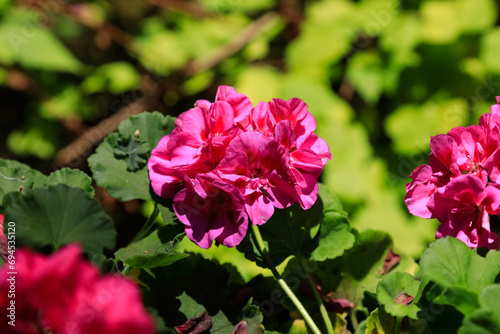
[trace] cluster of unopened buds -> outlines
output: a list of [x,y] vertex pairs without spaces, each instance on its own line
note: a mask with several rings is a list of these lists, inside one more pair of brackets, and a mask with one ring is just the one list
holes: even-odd
[[[441,224],[436,233],[437,238],[448,236],[456,237],[472,248],[481,247],[486,247],[490,249],[498,249],[500,245],[499,235],[491,231],[490,215],[500,215],[500,104],[491,106],[491,113],[482,114],[478,125],[452,128],[446,135],[442,134],[432,137],[430,143],[431,153],[429,159],[429,165],[422,165],[416,168],[410,176],[414,180],[406,185],[406,195],[405,202],[410,212],[415,215],[424,218],[436,218]],[[497,97],[497,103],[500,103],[500,97]]]
[[303,100],[293,98],[287,101],[276,99],[270,102],[259,102],[254,108],[248,97],[227,86],[219,86],[214,103],[204,100],[198,100],[193,108],[181,114],[175,122],[176,127],[171,133],[161,139],[148,162],[149,174],[152,186],[156,194],[164,198],[173,199],[173,208],[180,221],[184,224],[188,238],[203,248],[210,248],[214,240],[228,247],[233,247],[239,244],[246,234],[249,222],[258,225],[266,223],[273,214],[275,208],[284,209],[296,202],[304,209],[308,209],[316,202],[318,190],[318,178],[331,155],[327,143],[315,134],[316,122]]

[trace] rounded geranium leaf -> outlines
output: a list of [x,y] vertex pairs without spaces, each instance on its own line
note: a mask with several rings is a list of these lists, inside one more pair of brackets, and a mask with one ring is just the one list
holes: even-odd
[[447,287],[454,286],[460,286],[477,293],[480,293],[484,287],[494,283],[497,276],[500,272],[500,252],[492,250],[488,252],[485,257],[478,255],[476,249],[472,250],[461,241],[450,237],[446,237],[433,242],[423,254],[420,262],[420,266],[424,274],[433,281]]
[[434,303],[447,304],[453,306],[466,315],[473,311],[472,305],[477,303],[477,297],[485,287],[495,283],[496,278],[500,272],[500,252],[492,250],[483,257],[477,254],[477,249],[472,250],[460,240],[450,237],[446,237],[438,240],[430,245],[428,249],[423,253],[420,264],[424,277],[436,283],[442,291],[437,293],[435,289],[430,292],[426,297],[432,299]]
[[47,185],[50,186],[50,185],[65,184],[71,187],[84,189],[86,191],[93,197],[94,193],[93,187],[91,186],[92,180],[89,176],[80,170],[67,168],[62,169],[57,171],[50,174],[47,179]]
[[407,316],[414,319],[418,319],[417,313],[420,309],[413,301],[419,289],[420,282],[415,280],[410,274],[402,272],[391,272],[380,281],[377,286],[377,299],[380,304],[383,305],[386,311],[394,316],[401,317]]
[[[317,238],[323,216],[323,205],[320,199],[308,210],[303,210],[297,202],[290,207],[285,209],[276,209],[273,215],[266,224],[259,227],[262,236],[268,247],[269,253],[275,265],[278,265],[291,255],[309,257],[311,253],[318,245],[318,240]],[[268,264],[260,257],[256,247],[255,241],[253,235],[243,239],[241,244],[237,247],[249,260],[254,261],[261,267],[268,268]]]
[[131,244],[124,248],[119,249],[115,254],[116,258],[120,259],[124,263],[136,268],[152,268],[169,265],[188,256],[187,254],[176,251],[177,246],[186,233],[178,233],[177,229],[170,226],[166,226],[155,231],[142,240]]
[[327,259],[333,259],[345,253],[345,250],[349,249],[354,245],[355,239],[354,235],[350,233],[351,229],[349,221],[346,214],[341,212],[335,212],[331,211],[325,213],[321,224],[319,236],[319,243],[317,248],[311,253],[311,260],[316,261],[323,261]]
[[480,308],[476,310],[463,320],[463,324],[458,333],[461,334],[474,334],[478,333],[485,334],[493,334],[500,333],[500,285],[497,284],[488,286],[484,289],[479,297],[479,302]]
[[151,198],[149,191],[149,182],[147,170],[143,168],[133,172],[127,170],[127,161],[122,159],[116,159],[114,153],[114,148],[112,144],[120,135],[112,132],[97,149],[95,154],[88,159],[91,170],[96,181],[99,186],[104,186],[107,193],[111,196],[122,201],[126,201],[134,199],[140,199],[147,200]]
[[119,132],[122,137],[133,136],[137,139],[148,143],[151,149],[155,147],[163,136],[170,133],[173,130],[175,119],[169,116],[164,116],[158,112],[144,112],[138,115],[130,117],[121,123],[118,129]]
[[77,188],[72,188],[66,185],[61,184],[44,188],[36,188],[23,194],[17,192],[7,194],[4,199],[4,205],[6,221],[16,222],[16,246],[27,245],[38,248],[43,248],[49,246],[56,249],[71,242],[80,242],[86,252],[100,252],[103,248],[112,249],[115,244],[115,232],[111,221],[105,213],[97,200],[90,197],[84,190]]
[[[91,170],[96,181],[99,186],[103,186],[110,196],[123,201],[135,199],[151,200],[148,172],[146,164],[137,164],[133,161],[130,161],[130,155],[123,156],[115,154],[120,151],[116,145],[121,142],[123,143],[123,139],[140,141],[150,149],[154,148],[162,137],[170,133],[174,127],[174,119],[168,116],[166,117],[157,112],[150,113],[146,112],[130,117],[121,124],[119,128],[119,133],[113,133],[109,135],[97,149],[95,153],[88,159]],[[150,152],[146,153],[149,157]]]
[[45,186],[47,182],[46,176],[38,171],[32,169],[28,166],[19,162],[10,160],[0,159],[0,205],[5,194],[11,192],[17,192],[27,190],[37,186]]

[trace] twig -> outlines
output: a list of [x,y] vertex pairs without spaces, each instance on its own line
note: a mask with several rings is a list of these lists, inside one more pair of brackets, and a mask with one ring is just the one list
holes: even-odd
[[254,225],[250,223],[252,226],[252,231],[256,240],[258,248],[262,256],[269,266],[276,280],[281,287],[290,299],[301,314],[313,333],[316,334],[321,334],[321,333],[317,326],[305,308],[300,301],[293,292],[285,281],[278,272],[266,248],[265,247],[264,242],[259,230],[258,225]]
[[213,16],[210,12],[201,6],[197,3],[183,0],[147,0],[147,2],[153,5],[169,10],[186,14],[198,19]]
[[220,63],[240,50],[264,31],[268,24],[277,18],[278,14],[270,12],[265,14],[255,21],[246,27],[231,39],[228,43],[208,54],[193,61],[186,66],[184,72],[188,77],[204,71]]
[[103,120],[98,124],[92,127],[71,143],[58,152],[56,156],[56,163],[57,167],[67,166],[73,161],[84,156],[88,155],[93,147],[104,139],[108,134],[117,130],[120,123],[124,120],[133,115],[136,115],[147,110],[151,110],[156,109],[158,102],[158,97],[161,95],[162,87],[158,84],[154,89],[144,90],[147,94],[146,98],[136,102],[134,102],[107,118]]

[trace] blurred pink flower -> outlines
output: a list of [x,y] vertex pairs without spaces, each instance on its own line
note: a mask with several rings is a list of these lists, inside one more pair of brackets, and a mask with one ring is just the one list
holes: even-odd
[[97,269],[89,263],[81,259],[79,245],[70,245],[49,256],[42,255],[26,249],[16,250],[15,279],[15,297],[9,297],[12,270],[6,266],[0,268],[0,316],[4,319],[9,319],[10,310],[7,308],[15,301],[15,327],[10,325],[5,321],[0,322],[1,333],[39,333],[39,327],[54,333],[104,334],[115,333],[154,333],[153,320],[144,310],[139,289],[135,284],[122,276],[112,275],[99,276]]
[[8,246],[7,239],[4,232],[4,217],[1,213],[0,216],[0,256],[6,256],[8,253]]

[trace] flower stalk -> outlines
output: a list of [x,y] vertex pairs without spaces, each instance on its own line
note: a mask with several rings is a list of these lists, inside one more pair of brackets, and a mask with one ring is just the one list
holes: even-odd
[[147,236],[149,232],[154,225],[155,221],[159,214],[159,209],[157,204],[155,204],[153,213],[151,215],[141,229],[131,241],[130,243],[132,243],[140,240]]
[[264,242],[259,230],[258,226],[252,224],[252,230],[254,235],[260,252],[262,256],[269,266],[276,280],[281,287],[290,299],[301,314],[313,333],[316,334],[321,334],[319,329],[305,308],[297,297],[293,292],[285,281],[281,276],[277,270],[270,256],[265,247]]
[[328,334],[334,334],[334,329],[332,323],[325,306],[322,300],[316,285],[312,279],[310,274],[307,274],[307,279],[319,308],[322,317],[326,327],[327,331]]

